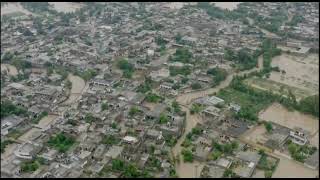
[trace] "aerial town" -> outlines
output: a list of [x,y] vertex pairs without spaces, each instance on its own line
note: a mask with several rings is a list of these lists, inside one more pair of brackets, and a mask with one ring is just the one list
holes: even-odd
[[319,2],[124,2],[1,2],[1,178],[175,178],[283,178],[288,177],[319,178]]

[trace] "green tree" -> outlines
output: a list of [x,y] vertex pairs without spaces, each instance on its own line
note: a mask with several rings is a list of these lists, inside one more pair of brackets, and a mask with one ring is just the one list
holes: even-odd
[[193,155],[191,151],[186,149],[183,149],[182,152],[183,158],[185,162],[193,162]]
[[195,90],[203,88],[202,87],[200,83],[196,82],[197,83],[192,83],[191,86],[192,89]]
[[267,122],[264,124],[266,129],[269,134],[273,129],[272,123],[268,122]]
[[105,102],[101,104],[101,110],[103,111],[108,109],[108,104],[109,103]]

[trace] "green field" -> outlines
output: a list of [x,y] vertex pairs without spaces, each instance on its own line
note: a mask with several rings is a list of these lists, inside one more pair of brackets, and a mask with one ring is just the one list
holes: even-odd
[[281,83],[266,79],[264,79],[256,77],[252,77],[252,78],[247,79],[243,82],[246,84],[252,87],[257,89],[271,91],[274,93],[278,94],[282,94],[287,97],[288,97],[289,93],[289,89],[294,94],[297,99],[298,100],[312,95],[312,93],[306,90],[305,90],[298,88],[289,86],[285,84]]
[[247,107],[251,109],[256,113],[269,106],[272,102],[271,100],[262,100],[262,99],[251,95],[246,93],[241,92],[231,88],[224,88],[226,89],[222,89],[217,95],[219,97],[225,100],[226,104],[227,103],[233,102],[238,104],[242,107]]

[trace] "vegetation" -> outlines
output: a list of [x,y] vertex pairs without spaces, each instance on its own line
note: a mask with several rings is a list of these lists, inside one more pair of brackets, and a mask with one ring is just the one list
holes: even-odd
[[148,93],[145,100],[148,102],[156,103],[161,102],[164,98],[160,96],[156,95],[158,94]]
[[139,110],[136,106],[132,106],[129,111],[129,116],[131,117],[135,115],[140,112],[141,112],[140,109]]
[[131,78],[134,71],[134,66],[125,59],[120,59],[117,64],[118,68],[120,68],[123,72],[123,76],[126,78]]
[[264,170],[265,177],[267,178],[271,178],[274,171],[275,171],[278,164],[280,160],[278,159],[274,159],[272,160],[268,159],[268,157],[263,150],[261,150],[260,148],[259,153],[261,156],[261,157],[257,165],[257,168]]
[[151,91],[152,84],[153,82],[150,77],[146,77],[144,82],[145,83],[138,86],[136,91],[139,92],[143,93],[147,93],[147,92]]
[[112,169],[113,171],[117,171],[122,173],[123,177],[128,178],[134,178],[144,176],[149,176],[147,172],[142,172],[136,167],[137,166],[131,163],[127,164],[126,165],[124,161],[116,159],[115,159],[113,160],[112,161]]
[[4,153],[4,151],[7,145],[12,144],[10,143],[14,143],[12,141],[8,140],[3,140],[5,141],[1,141],[1,153]]
[[192,104],[192,106],[190,110],[191,115],[192,114],[198,113],[204,108],[200,105],[196,104]]
[[93,122],[96,118],[90,113],[87,113],[84,118],[85,122],[89,123]]
[[271,122],[265,122],[264,124],[267,131],[269,134],[273,129],[273,127]]
[[297,24],[302,22],[305,21],[304,17],[300,15],[296,15],[298,14],[294,15],[289,23],[287,23],[287,25],[292,26],[297,26]]
[[248,49],[244,48],[238,51],[239,52],[235,52],[231,49],[226,47],[224,57],[225,59],[236,63],[236,64],[240,70],[246,70],[254,68],[257,64],[257,60],[260,53],[257,50],[254,54],[250,54]]
[[66,136],[64,133],[60,133],[56,135],[49,138],[48,145],[56,149],[60,152],[66,152],[75,142],[75,140],[71,137]]
[[214,151],[218,151],[225,154],[229,154],[229,155],[233,153],[234,150],[238,148],[238,143],[235,141],[231,143],[220,144],[217,142],[213,140],[212,144],[214,149],[216,150]]
[[315,147],[311,147],[307,145],[300,146],[300,145],[295,144],[290,141],[289,140],[288,147],[289,152],[291,156],[291,157],[297,161],[304,162],[308,157],[308,156],[313,154],[318,149]]
[[166,45],[167,42],[163,39],[163,37],[159,35],[159,37],[158,35],[155,39],[156,44],[160,46],[162,46]]
[[168,122],[169,120],[168,116],[164,114],[161,114],[159,118],[159,122],[160,124],[164,124]]
[[224,81],[227,77],[228,74],[226,70],[221,68],[215,67],[217,68],[212,68],[207,71],[207,75],[208,74],[213,76],[213,82],[214,84],[212,85],[216,86],[219,85],[221,81]]
[[86,81],[90,80],[91,79],[97,75],[97,74],[96,70],[92,69],[89,69],[87,70],[82,73],[77,73],[77,75],[78,75],[84,79]]
[[101,104],[101,110],[103,111],[108,109],[108,104],[109,103],[105,102]]
[[201,89],[202,87],[200,83],[196,82],[191,84],[191,88],[194,90]]
[[175,61],[185,63],[190,63],[191,61],[192,56],[193,56],[191,52],[186,48],[178,48],[174,54],[174,55],[169,57],[169,61]]
[[173,101],[171,107],[172,105],[172,107],[174,111],[174,112],[179,113],[181,110],[181,108],[177,101]]
[[65,85],[67,89],[71,89],[72,87],[72,82],[69,80],[67,80]]
[[164,136],[166,144],[170,147],[172,147],[177,143],[177,139],[171,135],[166,135],[168,136]]
[[281,54],[281,49],[279,49],[277,48],[275,43],[274,43],[269,39],[265,39],[262,43],[263,61],[263,71],[264,73],[268,73],[272,70],[271,65],[272,58]]
[[40,120],[44,117],[48,115],[48,112],[44,111],[45,112],[41,112],[38,117],[34,118],[33,120],[32,118],[32,123],[35,124],[39,123]]
[[230,88],[232,87],[236,87],[231,83],[230,87],[223,89],[218,92],[217,96],[223,99],[228,103],[235,102],[241,106],[241,108],[239,112],[235,114],[234,114],[236,118],[245,119],[252,120],[250,121],[255,121],[258,119],[257,115],[261,110],[265,108],[273,102],[273,101],[270,97],[265,94],[255,93],[253,93],[246,91],[239,90],[238,88]]
[[229,177],[227,178],[233,177],[237,176],[236,175],[232,170],[228,168],[228,169],[225,170],[223,174],[223,177],[225,178]]
[[314,96],[307,97],[303,99],[300,101],[298,109],[303,112],[311,114],[317,117],[319,117],[319,95],[312,95]]
[[22,115],[26,115],[28,114],[26,109],[25,108],[14,105],[11,101],[4,101],[2,102],[1,103],[1,118],[8,117],[6,116],[13,115],[18,115],[16,116]]
[[39,162],[35,160],[30,160],[32,161],[22,162],[21,165],[21,171],[24,172],[33,172],[37,170],[40,166],[40,163]]
[[119,143],[120,141],[121,140],[113,135],[105,135],[102,140],[103,145],[104,144],[111,145],[115,145]]
[[193,155],[191,151],[186,149],[183,149],[182,152],[183,158],[185,162],[193,162]]
[[175,76],[179,74],[186,76],[190,74],[191,74],[191,68],[188,66],[178,67],[170,66],[169,68],[170,74],[171,76]]

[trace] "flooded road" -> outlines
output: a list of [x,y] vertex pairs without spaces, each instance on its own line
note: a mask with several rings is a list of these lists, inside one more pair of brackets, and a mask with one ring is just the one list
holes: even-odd
[[72,86],[69,98],[68,99],[64,104],[71,104],[75,102],[81,95],[86,85],[85,81],[81,78],[79,76],[75,76],[71,74],[68,75],[68,79],[72,84]]
[[197,123],[201,123],[201,117],[198,115],[190,115],[189,109],[191,108],[191,102],[195,99],[206,96],[226,87],[230,84],[234,75],[241,75],[252,72],[257,70],[261,70],[263,67],[263,59],[261,55],[258,59],[258,67],[250,70],[237,73],[233,72],[227,76],[226,80],[222,81],[220,85],[216,87],[184,94],[178,96],[176,100],[182,107],[182,111],[186,111],[186,119],[185,130],[183,134],[180,138],[175,146],[173,147],[172,152],[175,158],[178,154],[180,159],[180,163],[175,164],[176,171],[179,177],[191,178],[200,176],[200,173],[204,165],[204,163],[194,161],[193,163],[184,163],[181,154],[182,149],[181,145],[187,135]]
[[12,65],[8,64],[1,64],[1,73],[3,71],[7,71],[9,75],[15,76],[18,75],[18,71],[16,67]]

